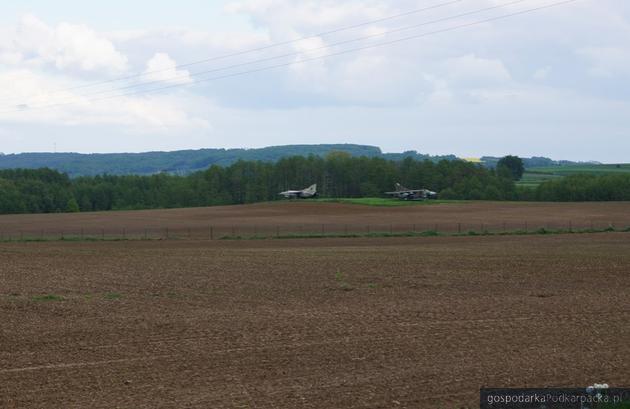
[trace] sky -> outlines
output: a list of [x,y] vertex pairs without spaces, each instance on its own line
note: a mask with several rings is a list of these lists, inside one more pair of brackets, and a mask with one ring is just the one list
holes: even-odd
[[432,154],[455,154],[462,157],[499,156],[509,154],[616,163],[630,160],[630,3],[624,0],[578,0],[534,11],[529,10],[554,5],[562,0],[344,0],[228,0],[132,1],[112,0],[105,2],[26,0],[0,3],[0,152],[133,152],[209,148],[250,148],[289,144],[352,143],[380,146],[385,152],[415,151]]

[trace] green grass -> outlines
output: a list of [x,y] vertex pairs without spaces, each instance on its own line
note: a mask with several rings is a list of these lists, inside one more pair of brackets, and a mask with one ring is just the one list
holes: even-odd
[[381,232],[359,233],[350,233],[346,234],[340,233],[310,233],[274,235],[266,237],[228,236],[221,237],[219,240],[249,240],[272,239],[319,239],[342,238],[378,238],[411,237],[450,237],[473,236],[506,236],[529,235],[549,235],[599,233],[615,232],[618,233],[630,233],[630,227],[620,228],[611,227],[596,229],[558,229],[556,230],[541,228],[534,230],[521,230],[494,232],[490,231],[469,231],[460,233],[438,232],[434,231],[412,232]]
[[64,297],[52,294],[46,294],[48,295],[43,295],[35,296],[31,297],[31,300],[37,302],[54,302],[65,301]]
[[105,294],[104,297],[106,300],[113,301],[118,300],[122,298],[122,295],[118,293],[111,292]]
[[530,187],[534,188],[544,182],[555,179],[561,178],[564,176],[554,174],[533,172],[528,170],[524,174],[521,180],[516,182],[517,186],[524,187]]
[[369,206],[393,207],[404,206],[426,205],[443,204],[466,203],[470,201],[456,200],[435,200],[413,201],[409,201],[392,198],[322,198],[318,199],[314,199],[314,201],[322,203],[334,203],[351,204]]

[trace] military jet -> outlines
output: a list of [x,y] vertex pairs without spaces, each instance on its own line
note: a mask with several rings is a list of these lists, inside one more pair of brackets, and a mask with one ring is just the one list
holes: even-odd
[[290,199],[302,199],[313,198],[317,196],[317,186],[318,185],[314,184],[309,187],[302,190],[290,190],[283,192],[278,193],[285,198]]
[[437,199],[437,193],[426,189],[408,189],[403,186],[399,183],[396,183],[395,186],[396,190],[391,192],[385,192],[385,194],[393,196],[398,198],[402,200],[418,200]]

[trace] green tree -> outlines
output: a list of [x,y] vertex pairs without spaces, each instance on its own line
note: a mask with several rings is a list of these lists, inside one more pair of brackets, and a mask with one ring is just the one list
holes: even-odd
[[80,210],[77,200],[73,197],[69,199],[66,206],[66,212],[73,213],[79,212]]
[[513,180],[519,180],[522,178],[524,171],[524,163],[522,159],[518,156],[508,155],[499,160],[497,166],[497,170],[499,174],[507,169]]

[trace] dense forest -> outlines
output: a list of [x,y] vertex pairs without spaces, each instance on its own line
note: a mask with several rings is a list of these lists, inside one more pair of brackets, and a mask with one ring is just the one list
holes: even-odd
[[493,169],[460,160],[443,160],[438,162],[408,158],[395,161],[377,157],[354,157],[344,152],[335,152],[322,157],[313,155],[284,158],[276,162],[240,161],[225,167],[214,165],[206,170],[182,176],[163,173],[149,176],[125,175],[105,175],[71,178],[67,175],[51,169],[34,169],[0,170],[0,213],[41,213],[187,207],[250,203],[264,201],[279,200],[278,192],[288,189],[302,188],[314,183],[318,184],[320,195],[324,197],[377,197],[390,190],[396,181],[413,188],[427,188],[438,191],[441,199],[578,201],[613,200],[630,200],[630,175],[591,176],[577,175],[547,182],[534,189],[516,189],[513,172],[503,166]]
[[214,165],[206,170],[182,176],[163,173],[149,176],[125,175],[105,175],[73,178],[50,169],[24,170],[0,170],[0,213],[38,213],[47,212],[184,207],[249,203],[279,199],[278,191],[301,188],[317,182],[320,195],[324,197],[347,197],[380,196],[386,191],[392,190],[396,182],[415,187],[424,187],[440,192],[443,198],[508,200],[517,198],[515,185],[508,172],[497,171],[463,161],[419,161],[409,157],[400,161],[388,160],[376,157],[354,157],[344,152],[333,152],[324,157],[312,155],[307,157],[297,156],[282,159],[276,162],[240,161],[225,167]]

